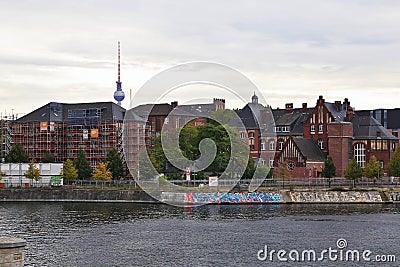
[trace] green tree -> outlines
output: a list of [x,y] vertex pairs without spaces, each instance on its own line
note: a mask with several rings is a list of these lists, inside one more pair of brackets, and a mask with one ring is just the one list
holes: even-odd
[[107,168],[111,171],[113,179],[118,179],[122,178],[124,173],[124,169],[123,162],[117,150],[118,149],[113,148],[107,153],[106,164]]
[[336,168],[334,164],[333,160],[331,156],[327,156],[324,163],[325,166],[322,173],[323,173],[323,176],[327,178],[331,178],[335,176],[336,176]]
[[46,152],[43,157],[42,162],[45,163],[54,163],[55,161],[54,157],[53,156],[50,151],[46,151]]
[[11,149],[7,155],[6,154],[5,161],[7,163],[28,163],[29,161],[28,156],[26,152],[23,148],[21,144],[17,143],[18,144],[13,145]]
[[398,146],[395,151],[390,160],[387,167],[388,170],[388,174],[391,176],[399,177],[400,175],[400,146]]
[[354,181],[362,177],[362,169],[361,167],[354,158],[352,158],[349,163],[348,167],[344,170],[344,177],[350,180],[352,180]]
[[75,168],[77,169],[79,179],[87,179],[92,177],[92,170],[87,160],[85,151],[82,149],[81,148],[78,152],[77,157],[74,161]]
[[382,176],[383,170],[380,163],[378,162],[376,157],[373,155],[372,155],[368,163],[365,165],[364,170],[364,175],[368,178],[378,178],[378,179]]
[[251,179],[253,176],[256,169],[254,160],[250,155],[248,158],[248,161],[245,172],[244,171],[243,178],[246,179]]
[[63,166],[60,174],[62,175],[63,179],[70,180],[74,180],[78,178],[78,173],[73,163],[70,159],[67,159],[63,164]]
[[36,164],[34,160],[33,159],[29,162],[29,166],[28,169],[24,175],[28,178],[36,181],[37,182],[40,178],[40,171],[36,166]]
[[105,163],[101,162],[96,168],[93,175],[93,178],[96,180],[111,181],[112,177],[112,174],[110,170],[108,170]]

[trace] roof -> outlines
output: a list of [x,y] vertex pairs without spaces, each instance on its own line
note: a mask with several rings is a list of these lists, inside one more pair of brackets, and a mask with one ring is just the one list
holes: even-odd
[[324,103],[326,107],[332,115],[334,117],[335,121],[343,122],[345,120],[347,111],[347,107],[345,104],[341,104],[341,106],[340,111],[337,107],[335,103],[332,103],[326,102]]
[[[263,113],[267,108],[262,105],[263,104],[253,103],[248,103],[243,109],[239,111],[238,115],[246,129],[250,130],[253,129],[260,129],[259,123],[266,123]],[[236,126],[231,123],[228,125],[234,126]]]
[[292,111],[288,112],[284,109],[277,109],[273,110],[273,112],[275,120],[275,125],[278,126],[290,126],[290,132],[281,132],[283,133],[278,132],[277,135],[303,135],[304,133],[304,125],[312,112],[313,112],[313,108],[306,108],[308,109],[304,110],[301,108],[297,108]]
[[167,103],[164,103],[160,104],[145,104],[134,107],[132,110],[134,112],[138,115],[143,117],[156,116],[168,116],[168,115],[172,110],[173,109],[171,105]]
[[182,111],[195,116],[198,117],[206,117],[206,118],[210,117],[212,113],[216,111],[215,105],[213,104],[193,104],[191,105],[178,105],[177,108]]
[[356,111],[356,114],[362,116],[370,116],[372,112],[374,116],[378,116],[377,112],[380,111],[380,116],[381,118],[378,118],[378,122],[380,120],[382,125],[382,122],[385,118],[385,111],[386,113],[386,125],[388,129],[400,129],[400,108],[396,108],[394,109],[384,109],[364,110]]
[[398,138],[394,136],[385,128],[374,118],[369,116],[364,116],[356,115],[350,120],[353,125],[353,135],[355,139],[379,139],[377,138],[383,139],[398,140]]
[[[122,107],[112,102],[102,102],[80,103],[76,103],[74,104],[66,103],[51,102],[39,108],[16,120],[14,123],[35,122],[66,122],[70,119],[69,116],[69,111],[86,110],[94,109],[99,110],[102,112],[100,114],[96,112],[93,115],[101,121],[123,121],[126,110]],[[82,115],[83,117],[86,115]]]
[[296,145],[300,151],[302,155],[306,157],[308,161],[312,161],[323,162],[325,158],[323,153],[320,148],[319,148],[317,143],[314,139],[310,138],[305,138],[299,137],[301,138],[293,138],[293,140]]

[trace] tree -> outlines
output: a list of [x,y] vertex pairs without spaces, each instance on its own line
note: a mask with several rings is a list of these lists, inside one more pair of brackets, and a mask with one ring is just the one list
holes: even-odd
[[25,176],[26,177],[33,180],[33,179],[37,182],[40,178],[40,171],[36,166],[36,164],[34,160],[32,159],[29,164],[29,166],[27,172],[24,174]]
[[67,159],[63,164],[63,166],[60,174],[62,175],[63,179],[70,180],[74,180],[78,178],[78,173],[73,163],[70,159]]
[[325,166],[323,170],[323,176],[327,178],[331,178],[335,176],[336,174],[336,168],[334,164],[333,160],[331,156],[327,156],[324,163]]
[[377,178],[379,179],[382,175],[383,171],[381,165],[377,160],[377,158],[373,155],[372,155],[368,163],[365,165],[364,170],[364,175],[368,178]]
[[2,180],[2,177],[6,174],[0,170],[0,180]]
[[350,180],[354,180],[353,181],[362,177],[362,169],[361,167],[354,158],[352,159],[351,159],[349,164],[347,168],[345,169],[344,173],[344,177]]
[[400,146],[398,146],[395,151],[390,160],[387,167],[388,170],[388,174],[391,176],[399,177],[400,175]]
[[280,178],[284,178],[283,179],[287,178],[291,178],[291,173],[288,168],[288,162],[286,159],[285,161],[279,164],[279,169],[278,167],[279,172],[277,176]]
[[123,162],[118,152],[115,148],[113,148],[107,153],[106,164],[107,167],[111,172],[114,179],[123,177],[124,172],[123,163]]
[[243,175],[243,178],[247,179],[251,179],[253,176],[256,169],[254,159],[250,156],[249,155],[247,166],[245,171]]
[[28,163],[29,161],[27,153],[26,153],[21,144],[17,143],[18,144],[13,145],[11,149],[7,155],[6,154],[5,161],[7,163]]
[[93,175],[95,181],[96,180],[111,181],[112,177],[112,175],[111,171],[108,170],[105,163],[101,162],[96,168]]
[[81,149],[78,152],[77,157],[74,161],[75,168],[77,169],[79,179],[87,179],[91,177],[92,177],[92,170],[87,160],[85,151]]
[[42,162],[45,163],[54,163],[55,161],[54,157],[53,156],[50,151],[46,151],[46,152],[43,157]]

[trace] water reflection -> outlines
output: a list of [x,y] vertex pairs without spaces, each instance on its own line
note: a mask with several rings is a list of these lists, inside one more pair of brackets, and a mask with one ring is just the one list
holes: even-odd
[[[175,265],[178,258],[184,266],[204,266],[229,265],[228,258],[234,262],[252,264],[257,263],[252,255],[262,245],[267,241],[273,244],[293,244],[321,246],[337,239],[339,235],[351,238],[354,245],[375,244],[375,249],[383,249],[375,242],[376,238],[387,239],[400,230],[398,220],[400,205],[376,204],[326,205],[322,204],[284,205],[238,205],[204,206],[189,208],[181,208],[164,205],[138,204],[84,203],[0,203],[0,235],[8,235],[21,237],[27,239],[27,261],[29,266],[50,266],[147,265]],[[154,249],[163,254],[163,258],[154,258]],[[194,258],[185,258],[186,253],[190,253]]]

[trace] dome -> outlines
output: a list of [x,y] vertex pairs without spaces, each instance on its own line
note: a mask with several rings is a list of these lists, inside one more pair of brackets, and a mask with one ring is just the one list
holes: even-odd
[[122,90],[118,90],[114,92],[114,99],[119,102],[123,100],[124,100],[125,96],[124,92]]

